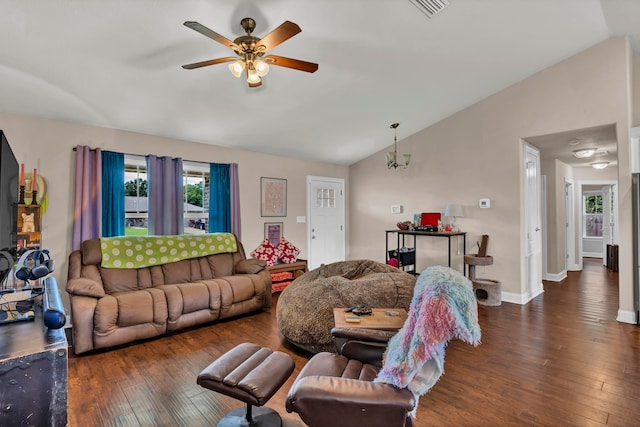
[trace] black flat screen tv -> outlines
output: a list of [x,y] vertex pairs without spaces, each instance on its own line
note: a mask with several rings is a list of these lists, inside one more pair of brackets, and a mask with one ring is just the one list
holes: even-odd
[[4,132],[0,129],[0,249],[8,251],[15,255],[17,244],[17,213],[18,191],[19,166],[15,156],[5,136]]

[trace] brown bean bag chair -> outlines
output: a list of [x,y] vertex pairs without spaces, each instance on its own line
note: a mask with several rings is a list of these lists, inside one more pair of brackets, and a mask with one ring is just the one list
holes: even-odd
[[294,280],[280,295],[277,304],[277,321],[281,332],[287,340],[296,346],[313,353],[324,351],[335,351],[330,331],[334,325],[333,308],[366,305],[372,308],[401,308],[408,310],[412,297],[416,279],[411,275],[388,265],[370,260],[356,260],[332,263],[308,272]]

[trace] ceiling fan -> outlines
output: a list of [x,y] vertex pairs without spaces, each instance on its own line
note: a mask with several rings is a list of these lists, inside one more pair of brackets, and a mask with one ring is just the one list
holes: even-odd
[[249,87],[259,87],[262,83],[262,77],[268,73],[270,64],[312,73],[318,70],[318,64],[275,55],[264,55],[269,51],[302,31],[294,22],[286,21],[267,35],[261,39],[251,34],[257,25],[253,18],[243,18],[240,24],[246,33],[232,41],[197,22],[191,21],[184,22],[184,25],[221,44],[231,49],[236,53],[237,57],[225,57],[184,65],[183,69],[193,69],[216,64],[230,62],[229,68],[234,77],[239,77],[245,70]]

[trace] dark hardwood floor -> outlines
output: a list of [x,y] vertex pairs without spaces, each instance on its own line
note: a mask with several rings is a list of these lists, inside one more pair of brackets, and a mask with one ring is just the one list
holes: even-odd
[[[498,307],[479,307],[483,343],[477,348],[454,340],[448,347],[445,362],[445,374],[429,393],[421,399],[415,426],[640,426],[640,327],[617,322],[618,296],[617,275],[602,267],[600,260],[585,259],[583,272],[571,273],[562,283],[545,283],[545,292],[525,306],[505,303]],[[69,359],[69,426],[214,426],[224,413],[241,406],[240,402],[199,387],[195,381],[199,372],[213,360],[237,344],[248,341],[289,353],[295,360],[297,370],[268,404],[282,415],[285,427],[304,426],[296,414],[286,414],[283,401],[295,377],[309,356],[284,342],[277,328],[275,312],[273,307],[270,311],[198,328],[137,344]]]

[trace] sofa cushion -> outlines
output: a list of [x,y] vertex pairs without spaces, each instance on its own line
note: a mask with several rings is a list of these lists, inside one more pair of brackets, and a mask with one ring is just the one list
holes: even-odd
[[151,294],[145,291],[137,291],[133,292],[124,292],[114,295],[118,303],[118,316],[117,325],[123,327],[153,322],[154,309],[153,298]]
[[205,273],[203,270],[202,279],[208,279],[217,277],[228,276],[234,274],[234,267],[235,263],[234,258],[238,254],[220,254],[216,255],[211,255],[207,257],[207,261],[212,275],[209,277],[203,273]]
[[165,264],[161,266],[164,276],[164,283],[168,284],[187,283],[191,281],[191,260],[181,260],[183,261],[172,262],[174,263]]
[[109,294],[117,292],[139,290],[138,275],[138,271],[135,269],[118,269],[100,268],[100,272],[102,279],[105,292]]

